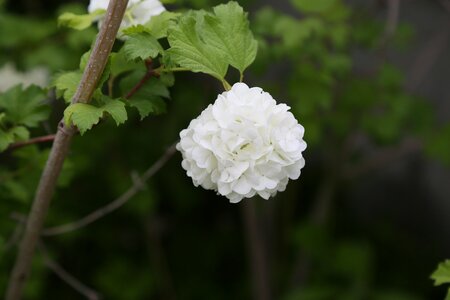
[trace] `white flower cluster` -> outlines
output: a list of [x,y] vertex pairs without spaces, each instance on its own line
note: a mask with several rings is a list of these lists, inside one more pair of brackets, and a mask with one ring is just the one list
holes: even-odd
[[225,196],[233,203],[258,195],[265,199],[275,195],[279,191],[284,191],[289,180],[298,178],[305,163],[302,153],[306,148],[306,144],[303,139],[304,129],[289,111],[290,107],[284,104],[277,104],[270,94],[257,87],[249,88],[245,83],[236,83],[230,90],[219,95],[214,104],[209,106],[180,133],[180,142],[176,145],[183,157],[182,166],[193,181],[194,185],[217,191],[221,195]]
[[43,87],[47,85],[49,80],[49,70],[43,67],[39,67],[23,72],[18,71],[12,63],[7,63],[0,68],[0,92],[5,91],[14,86],[18,84],[22,84],[24,88],[33,84]]
[[[129,0],[126,12],[123,19],[119,29],[119,38],[121,35],[121,31],[131,26],[140,24],[142,25],[148,22],[152,17],[163,13],[166,9],[159,0]],[[91,0],[88,8],[88,12],[92,13],[98,10],[106,10],[109,4],[109,0]],[[101,23],[105,16],[103,15],[99,17],[98,27],[101,28]]]

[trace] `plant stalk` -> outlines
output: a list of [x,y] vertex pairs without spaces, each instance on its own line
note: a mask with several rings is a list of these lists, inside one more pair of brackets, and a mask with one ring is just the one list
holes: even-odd
[[[22,295],[25,284],[30,271],[31,264],[44,221],[46,215],[66,156],[69,150],[72,137],[77,132],[74,127],[65,125],[63,120],[60,121],[51,151],[40,180],[32,206],[31,210],[27,219],[25,230],[22,240],[19,247],[19,251],[10,278],[5,298],[7,300],[20,300]],[[102,27],[97,37],[95,44],[79,85],[72,100],[72,104],[80,102],[85,103],[89,102],[93,93],[96,88],[105,67],[129,0],[111,0],[108,7]]]

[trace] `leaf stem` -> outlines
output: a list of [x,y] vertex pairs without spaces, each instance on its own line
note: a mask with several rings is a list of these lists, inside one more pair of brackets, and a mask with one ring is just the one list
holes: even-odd
[[231,89],[231,85],[225,80],[227,79],[221,79],[221,81],[225,90],[228,91]]
[[130,99],[138,90],[142,88],[142,87],[152,76],[157,74],[155,69],[154,71],[151,66],[152,62],[151,60],[146,60],[145,63],[147,70],[146,72],[140,81],[123,97],[126,99]]
[[[27,219],[23,238],[19,247],[19,252],[16,259],[9,282],[5,297],[6,300],[20,300],[22,295],[25,283],[30,271],[31,264],[39,238],[41,231],[55,188],[59,176],[65,159],[69,151],[71,139],[76,132],[75,126],[66,126],[62,120],[60,121],[51,151],[40,180],[32,206],[31,210]],[[98,35],[90,57],[79,85],[72,100],[72,103],[88,103],[100,79],[105,67],[125,11],[129,0],[110,0],[105,19]]]
[[179,67],[171,68],[167,68],[167,69],[162,66],[158,68],[153,71],[158,74],[164,73],[175,72],[191,71],[189,70],[191,69]]
[[12,144],[9,146],[9,150],[15,149],[29,145],[34,144],[52,141],[54,140],[56,136],[55,134],[53,134],[49,135],[32,138],[26,141],[17,142]]

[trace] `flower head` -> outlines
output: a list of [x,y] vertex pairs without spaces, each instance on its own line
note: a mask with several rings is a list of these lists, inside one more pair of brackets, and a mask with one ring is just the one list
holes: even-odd
[[[119,38],[121,35],[121,31],[131,26],[140,24],[142,25],[148,22],[152,17],[160,14],[164,12],[165,8],[159,0],[129,0],[127,8],[121,24],[119,30]],[[109,0],[91,0],[88,8],[88,12],[91,13],[98,10],[106,10],[109,4]],[[99,28],[101,25],[101,23],[105,15],[99,16]]]
[[195,186],[201,186],[206,189],[211,189],[226,197],[233,203],[258,195],[265,199],[275,195],[279,191],[284,191],[289,180],[298,178],[305,163],[302,154],[307,145],[303,139],[304,129],[289,111],[290,107],[284,104],[277,104],[270,94],[257,87],[249,88],[245,83],[235,83],[231,89],[219,95],[214,104],[210,105],[195,119],[191,121],[188,127],[180,132],[180,142],[176,145],[183,157],[182,166],[192,179]]

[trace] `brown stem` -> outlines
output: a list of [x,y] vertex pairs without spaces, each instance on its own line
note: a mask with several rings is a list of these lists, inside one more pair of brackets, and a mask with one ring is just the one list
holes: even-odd
[[26,141],[18,142],[11,144],[9,147],[10,150],[15,149],[33,144],[42,143],[52,141],[55,139],[56,135],[57,134],[52,134],[50,135],[42,136],[34,138],[32,138]]
[[[67,126],[61,121],[48,159],[40,180],[32,206],[31,210],[27,219],[24,235],[22,239],[6,293],[5,300],[17,300],[21,299],[22,292],[28,275],[29,275],[31,263],[40,234],[43,223],[64,161],[69,149],[71,140],[76,131],[73,126]],[[85,103],[89,102],[103,72],[110,53],[128,2],[128,0],[111,0],[108,7],[103,25],[98,35],[90,57],[79,85],[72,100],[72,103]]]
[[247,250],[251,268],[252,283],[253,291],[253,300],[271,300],[270,287],[270,281],[265,249],[266,249],[265,245],[258,221],[255,202],[256,199],[250,199],[242,203],[244,225],[248,251]]
[[172,145],[161,158],[148,169],[145,172],[138,180],[135,180],[133,185],[123,194],[118,198],[104,206],[94,211],[82,218],[76,221],[58,226],[42,230],[42,235],[47,236],[57,235],[77,230],[86,226],[94,222],[119,208],[123,205],[142,189],[144,182],[146,181],[162,168],[175,152],[175,145]]
[[146,60],[145,62],[147,69],[147,71],[141,80],[126,94],[124,98],[126,99],[130,99],[151,77],[156,74],[155,73],[154,71],[151,67],[152,61],[150,60]]

